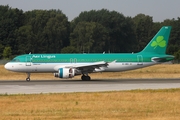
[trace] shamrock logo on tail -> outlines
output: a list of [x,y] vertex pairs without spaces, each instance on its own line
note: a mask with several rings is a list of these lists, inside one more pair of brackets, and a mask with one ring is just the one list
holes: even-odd
[[166,41],[165,41],[163,36],[158,36],[156,39],[156,41],[153,41],[151,45],[153,47],[154,47],[155,50],[156,48],[157,47],[159,46],[160,47],[165,47],[166,45]]

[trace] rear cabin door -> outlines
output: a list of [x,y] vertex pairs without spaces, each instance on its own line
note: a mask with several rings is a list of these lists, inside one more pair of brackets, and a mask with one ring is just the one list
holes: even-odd
[[141,55],[137,55],[137,63],[138,61],[137,65],[143,65],[143,56]]

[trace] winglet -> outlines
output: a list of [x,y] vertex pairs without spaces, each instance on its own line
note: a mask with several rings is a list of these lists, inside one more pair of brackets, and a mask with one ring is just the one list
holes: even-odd
[[164,54],[166,53],[166,49],[168,44],[169,36],[170,36],[171,26],[166,26],[162,27],[159,31],[152,39],[148,44],[141,52],[142,53],[149,53],[160,54]]

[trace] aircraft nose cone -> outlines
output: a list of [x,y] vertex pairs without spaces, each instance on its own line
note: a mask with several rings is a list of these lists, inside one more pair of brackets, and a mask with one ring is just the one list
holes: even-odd
[[5,69],[8,69],[8,64],[7,62],[4,66]]
[[10,70],[11,68],[9,64],[10,63],[6,63],[4,66],[5,69]]

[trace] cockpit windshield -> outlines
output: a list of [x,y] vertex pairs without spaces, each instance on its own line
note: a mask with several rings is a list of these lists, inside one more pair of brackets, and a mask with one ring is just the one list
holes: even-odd
[[12,60],[10,61],[12,62],[20,62],[20,60],[16,58]]

